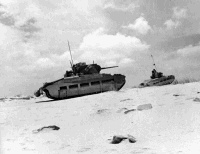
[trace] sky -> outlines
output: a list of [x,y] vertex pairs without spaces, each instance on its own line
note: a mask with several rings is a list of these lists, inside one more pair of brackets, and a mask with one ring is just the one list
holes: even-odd
[[13,96],[19,94],[30,95],[46,82],[52,81],[63,77],[66,70],[70,70],[70,57],[68,45],[69,40],[74,62],[85,62],[90,65],[93,61],[103,67],[118,65],[118,68],[103,70],[102,73],[123,74],[126,76],[126,83],[124,88],[128,88],[137,85],[150,77],[153,66],[153,61],[150,55],[153,55],[157,70],[163,72],[164,76],[173,74],[178,79],[184,78],[195,79],[200,79],[200,0],[91,0],[57,0],[0,0],[0,93],[0,97]]

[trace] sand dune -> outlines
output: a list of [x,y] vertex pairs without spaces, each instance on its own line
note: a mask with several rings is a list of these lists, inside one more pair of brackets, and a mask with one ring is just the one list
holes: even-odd
[[[0,100],[0,150],[0,154],[9,154],[13,153],[28,154],[66,154],[74,153],[125,154],[143,153],[148,154],[167,154],[172,153],[191,154],[200,153],[200,87],[200,82],[177,85],[171,85],[160,87],[126,89],[116,92],[110,92],[59,101],[52,101],[46,98],[15,99],[11,100]],[[126,137],[118,144],[111,144],[113,137],[118,135]],[[131,143],[127,138],[127,136],[132,136],[137,142]],[[60,129],[54,129],[48,126],[55,126]]]

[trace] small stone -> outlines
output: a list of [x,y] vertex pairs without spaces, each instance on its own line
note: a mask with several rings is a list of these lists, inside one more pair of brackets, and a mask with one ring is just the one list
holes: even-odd
[[53,125],[51,126],[46,126],[33,131],[33,133],[37,133],[41,131],[50,129],[53,130],[57,130],[61,129],[57,126]]
[[142,104],[144,105],[139,105],[137,108],[137,110],[142,111],[143,110],[147,110],[152,108],[152,105],[150,104]]
[[194,98],[193,101],[198,102],[200,102],[200,98]]
[[135,139],[131,138],[129,138],[129,142],[131,143],[135,143],[137,141]]
[[128,139],[130,143],[135,143],[136,142],[136,138],[131,135],[128,135]]
[[111,144],[118,144],[122,142],[120,141],[124,141],[122,140],[127,139],[127,137],[121,136],[113,136],[113,138],[111,142]]
[[126,114],[132,111],[135,111],[137,109],[130,109],[132,110],[128,110],[123,113]]

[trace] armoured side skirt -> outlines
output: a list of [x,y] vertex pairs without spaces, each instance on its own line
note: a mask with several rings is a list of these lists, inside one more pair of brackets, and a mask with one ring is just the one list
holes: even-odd
[[110,91],[118,91],[119,90],[124,86],[125,82],[123,84],[119,85],[115,88],[103,91],[102,90],[94,92],[87,93],[83,94],[79,94],[63,97],[59,97],[61,96],[55,97],[51,96],[48,90],[46,89],[43,91],[45,92],[47,97],[51,99],[58,100],[67,99],[79,97],[90,95],[97,94]]

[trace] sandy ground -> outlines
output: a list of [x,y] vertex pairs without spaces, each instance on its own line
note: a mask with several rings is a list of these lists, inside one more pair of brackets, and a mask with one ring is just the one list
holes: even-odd
[[[46,98],[33,98],[29,100],[17,99],[19,100],[0,100],[0,153],[3,154],[56,154],[71,154],[75,153],[100,154],[136,154],[140,153],[149,154],[200,154],[200,82],[186,84],[176,85],[171,85],[160,87],[155,87],[136,89],[123,89],[117,92],[110,92],[59,101],[51,101]],[[111,144],[110,142],[114,135],[120,135],[127,136],[128,134],[133,136],[137,139],[135,143],[130,143],[127,139],[118,144]],[[59,127],[59,131],[46,128],[38,132],[36,130],[45,126],[50,126],[55,125]],[[145,110],[137,110],[139,105],[149,104],[153,107]],[[129,110],[133,111],[127,112]]]

